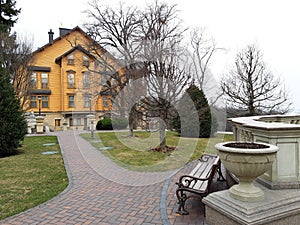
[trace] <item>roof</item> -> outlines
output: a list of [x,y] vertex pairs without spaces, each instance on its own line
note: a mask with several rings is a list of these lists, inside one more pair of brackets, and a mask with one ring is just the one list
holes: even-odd
[[[54,45],[52,44],[64,38],[71,33],[75,31],[77,31],[81,33],[92,42],[95,43],[95,40],[92,38],[84,31],[78,26],[77,26],[72,29],[62,28],[63,31],[59,34],[61,35],[52,41],[53,42],[48,43],[34,51],[33,54],[37,53],[42,51],[49,46]],[[117,59],[112,55],[104,48],[99,44],[96,43],[101,51],[106,54],[120,67],[124,67],[124,65]],[[54,61],[58,60],[59,57]],[[91,55],[90,53],[87,55]],[[71,48],[70,52],[72,50]],[[65,54],[68,52],[64,53]],[[74,48],[73,50],[75,50]],[[84,51],[86,51],[85,49]],[[69,52],[68,54],[70,54]]]
[[35,51],[32,53],[36,53],[42,51],[47,47],[52,45],[54,43],[62,39],[72,32],[75,31],[77,31],[81,33],[86,37],[92,41],[94,40],[88,35],[78,26],[74,27],[73,29],[69,29],[63,28],[64,30],[64,32],[58,37],[51,42],[46,44],[43,46],[39,48]]
[[95,57],[91,54],[90,53],[90,52],[85,49],[80,45],[78,45],[72,48],[68,51],[63,54],[55,59],[55,63],[59,64],[59,65],[61,64],[61,60],[65,57],[70,54],[76,50],[78,50],[82,52],[88,56],[95,59]]

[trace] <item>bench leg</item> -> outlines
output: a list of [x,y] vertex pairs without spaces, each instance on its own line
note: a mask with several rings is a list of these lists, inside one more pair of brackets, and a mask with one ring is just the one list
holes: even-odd
[[176,192],[177,197],[179,206],[177,212],[175,212],[181,215],[187,215],[189,214],[188,211],[185,210],[185,203],[187,199],[187,195],[185,194],[183,190],[179,189],[177,189]]
[[217,169],[218,175],[217,181],[226,181],[226,180],[223,175],[221,169],[221,165],[219,165]]

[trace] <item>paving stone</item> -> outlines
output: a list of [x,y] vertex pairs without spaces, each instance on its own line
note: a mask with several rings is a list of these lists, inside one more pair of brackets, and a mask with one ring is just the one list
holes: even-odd
[[[106,225],[104,224],[145,225],[165,224],[161,216],[161,209],[165,210],[168,224],[183,224],[187,225],[196,224],[204,224],[204,206],[199,198],[191,199],[187,200],[187,207],[191,215],[179,216],[175,214],[177,207],[177,202],[175,193],[176,187],[175,183],[181,173],[188,171],[193,167],[193,163],[189,164],[170,178],[165,197],[165,205],[161,205],[162,198],[161,194],[166,180],[166,174],[154,173],[142,173],[127,170],[119,167],[106,157],[99,151],[79,136],[79,133],[68,131],[70,132],[56,132],[63,154],[64,159],[70,182],[70,184],[64,192],[45,203],[39,206],[26,211],[18,215],[0,221],[0,224],[14,225],[25,224],[65,224],[85,224]],[[135,179],[139,182],[130,184],[127,183]],[[141,185],[143,181],[146,185]]]

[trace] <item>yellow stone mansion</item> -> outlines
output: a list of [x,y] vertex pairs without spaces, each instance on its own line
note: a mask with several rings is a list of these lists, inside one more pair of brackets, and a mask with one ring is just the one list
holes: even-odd
[[96,117],[96,121],[103,117],[105,114],[110,112],[111,105],[110,96],[103,94],[103,86],[108,78],[105,74],[106,70],[106,66],[98,61],[99,53],[103,54],[101,58],[105,58],[108,63],[117,65],[116,60],[99,46],[97,54],[92,54],[87,46],[94,41],[78,26],[72,29],[60,28],[59,37],[53,39],[54,34],[51,29],[48,33],[50,42],[33,52],[33,65],[30,66],[31,74],[30,92],[29,100],[25,106],[27,112],[33,112],[45,116],[44,125],[54,130],[61,130],[63,125],[69,129],[85,129],[88,125],[87,115],[93,113]]

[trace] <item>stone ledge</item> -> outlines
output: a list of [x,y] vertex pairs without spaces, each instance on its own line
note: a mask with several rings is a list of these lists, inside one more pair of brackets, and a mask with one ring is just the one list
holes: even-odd
[[263,201],[251,203],[247,202],[244,202],[231,198],[228,190],[213,193],[204,198],[203,202],[206,206],[206,216],[207,224],[211,225],[220,224],[228,225],[229,224],[249,224],[253,225],[260,224],[270,224],[274,225],[289,224],[298,224],[300,217],[300,190],[291,189],[289,190],[269,190],[262,186],[258,185],[265,192],[265,200]]
[[269,189],[275,190],[286,189],[299,189],[300,187],[300,182],[293,181],[279,182],[272,182],[265,179],[261,177],[258,177],[256,181]]

